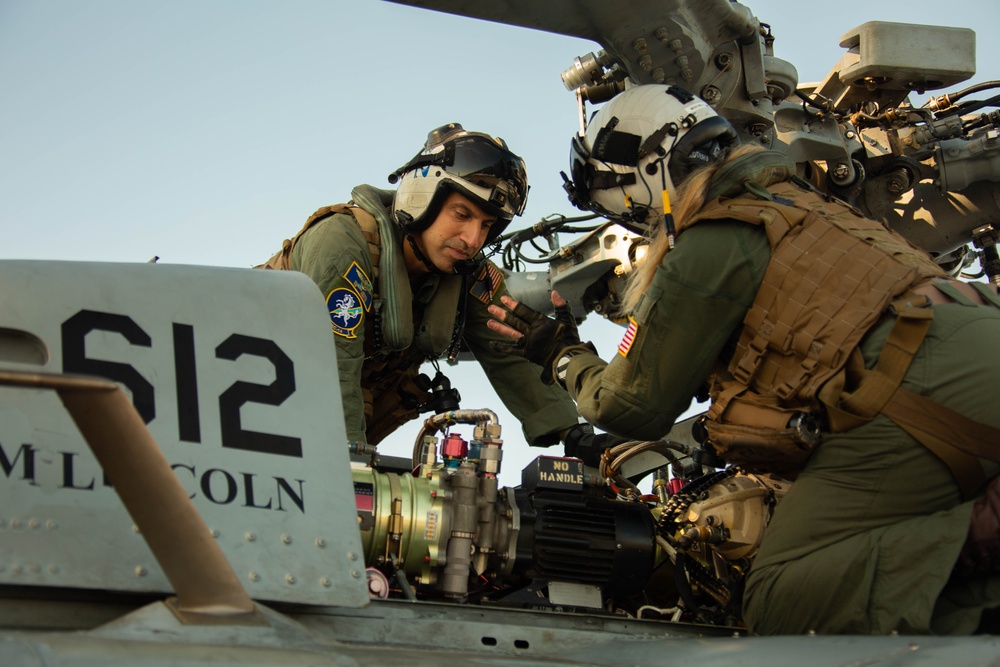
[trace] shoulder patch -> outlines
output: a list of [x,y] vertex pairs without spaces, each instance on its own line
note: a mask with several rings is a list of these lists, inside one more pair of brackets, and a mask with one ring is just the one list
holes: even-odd
[[491,263],[487,262],[477,277],[470,290],[470,294],[485,304],[491,303],[493,299],[493,295],[503,279],[503,274]]
[[618,348],[618,353],[623,356],[627,357],[635,338],[637,331],[637,324],[635,320],[629,317],[629,325]]
[[362,323],[364,315],[364,309],[357,295],[348,288],[338,288],[331,291],[327,297],[327,304],[334,333],[347,338],[356,338],[355,330]]
[[353,262],[343,277],[353,286],[356,293],[360,298],[366,312],[370,310],[373,298],[373,284],[357,262]]

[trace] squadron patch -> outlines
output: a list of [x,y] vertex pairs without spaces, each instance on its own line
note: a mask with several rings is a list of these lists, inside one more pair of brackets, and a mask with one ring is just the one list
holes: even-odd
[[487,262],[480,273],[470,290],[470,294],[485,304],[490,304],[497,289],[503,279],[503,274],[491,263]]
[[373,298],[373,284],[360,266],[354,261],[343,277],[354,287],[355,292],[360,298],[366,312],[370,310]]
[[357,295],[347,288],[338,288],[331,291],[327,298],[327,304],[334,333],[347,338],[356,338],[355,330],[363,322],[364,309]]
[[625,357],[628,354],[634,341],[637,331],[637,322],[633,319],[629,318],[629,325],[618,348],[618,353]]

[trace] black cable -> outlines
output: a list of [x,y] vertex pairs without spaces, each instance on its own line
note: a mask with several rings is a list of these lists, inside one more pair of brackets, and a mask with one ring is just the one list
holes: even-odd
[[553,219],[543,218],[533,225],[527,228],[509,232],[497,238],[495,243],[502,244],[516,238],[525,240],[529,237],[544,235],[551,232],[553,228],[557,229],[568,223],[583,222],[595,219],[599,217],[596,213],[590,213],[581,216],[569,217],[561,215]]
[[838,112],[829,101],[825,100],[821,103],[811,98],[803,91],[799,89],[795,89],[794,94],[801,99],[808,105],[825,112],[836,113]]
[[533,238],[528,241],[531,246],[540,254],[545,255],[553,252],[549,249],[545,249],[537,244],[535,238]]
[[941,105],[943,102],[953,106],[959,100],[968,95],[973,93],[1000,87],[1000,81],[988,81],[982,83],[976,84],[952,94],[947,94],[931,98],[926,101],[923,106],[927,107],[933,104]]
[[689,558],[684,552],[677,552],[675,562],[675,585],[682,601],[691,613],[696,613],[699,607],[695,599],[687,574],[687,565]]
[[982,101],[974,101],[961,105],[957,105],[949,109],[938,114],[938,118],[942,118],[960,115],[964,115],[978,110],[985,107],[993,107],[1000,106],[1000,94]]
[[571,226],[560,227],[558,231],[561,233],[588,233],[594,231],[598,229],[605,224],[603,223],[597,225],[586,227],[569,227]]
[[995,88],[1000,88],[1000,81],[994,80],[973,85],[956,93],[949,96],[953,103],[969,94]]
[[519,261],[522,261],[528,264],[548,264],[558,253],[558,251],[538,258],[534,258],[528,257],[521,252],[519,247],[516,252]]

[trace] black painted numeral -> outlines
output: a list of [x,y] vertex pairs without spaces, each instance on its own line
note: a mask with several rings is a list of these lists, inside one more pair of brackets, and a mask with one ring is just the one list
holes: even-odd
[[275,379],[270,385],[265,385],[236,381],[219,396],[220,420],[223,447],[288,456],[302,457],[301,438],[244,430],[241,425],[240,410],[245,403],[253,403],[275,406],[280,405],[295,392],[294,366],[291,360],[273,341],[234,333],[216,348],[216,358],[234,360],[245,354],[267,358],[275,368]]
[[194,328],[190,325],[173,323],[173,335],[179,435],[181,441],[200,443],[200,415],[199,411],[197,377],[194,347]]
[[88,310],[81,310],[63,323],[61,329],[63,372],[96,375],[120,382],[131,391],[134,406],[146,424],[150,423],[156,416],[154,386],[129,364],[87,358],[85,341],[86,337],[91,331],[106,331],[120,334],[133,346],[152,347],[151,337],[128,316]]
[[[278,407],[295,392],[294,363],[274,341],[233,333],[216,348],[216,358],[234,361],[245,354],[264,358],[271,362],[275,373],[275,380],[268,385],[236,381],[219,396],[220,425],[223,447],[302,458],[301,438],[244,430],[241,424],[241,409],[247,402]],[[82,309],[61,325],[63,372],[95,375],[119,382],[130,390],[134,406],[147,425],[156,417],[155,387],[130,364],[91,358],[86,354],[86,338],[93,330],[121,334],[131,345],[152,348],[152,338],[128,316]],[[201,443],[200,412],[194,326],[173,322],[172,329],[179,439],[186,442]]]

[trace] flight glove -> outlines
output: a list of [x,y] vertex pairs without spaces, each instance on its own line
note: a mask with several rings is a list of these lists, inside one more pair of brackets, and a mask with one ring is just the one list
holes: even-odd
[[[576,323],[568,303],[555,307],[555,317],[551,318],[519,302],[513,310],[509,310],[503,322],[524,335],[516,342],[506,342],[492,341],[489,346],[495,351],[524,357],[542,368],[541,379],[546,384],[553,384],[552,366],[566,348],[581,345]],[[593,351],[593,345],[587,344]]]
[[599,467],[601,456],[606,449],[627,441],[626,439],[608,434],[595,434],[593,427],[589,424],[581,423],[570,428],[563,439],[565,452],[567,456],[575,457],[581,459],[585,465],[592,467]]

